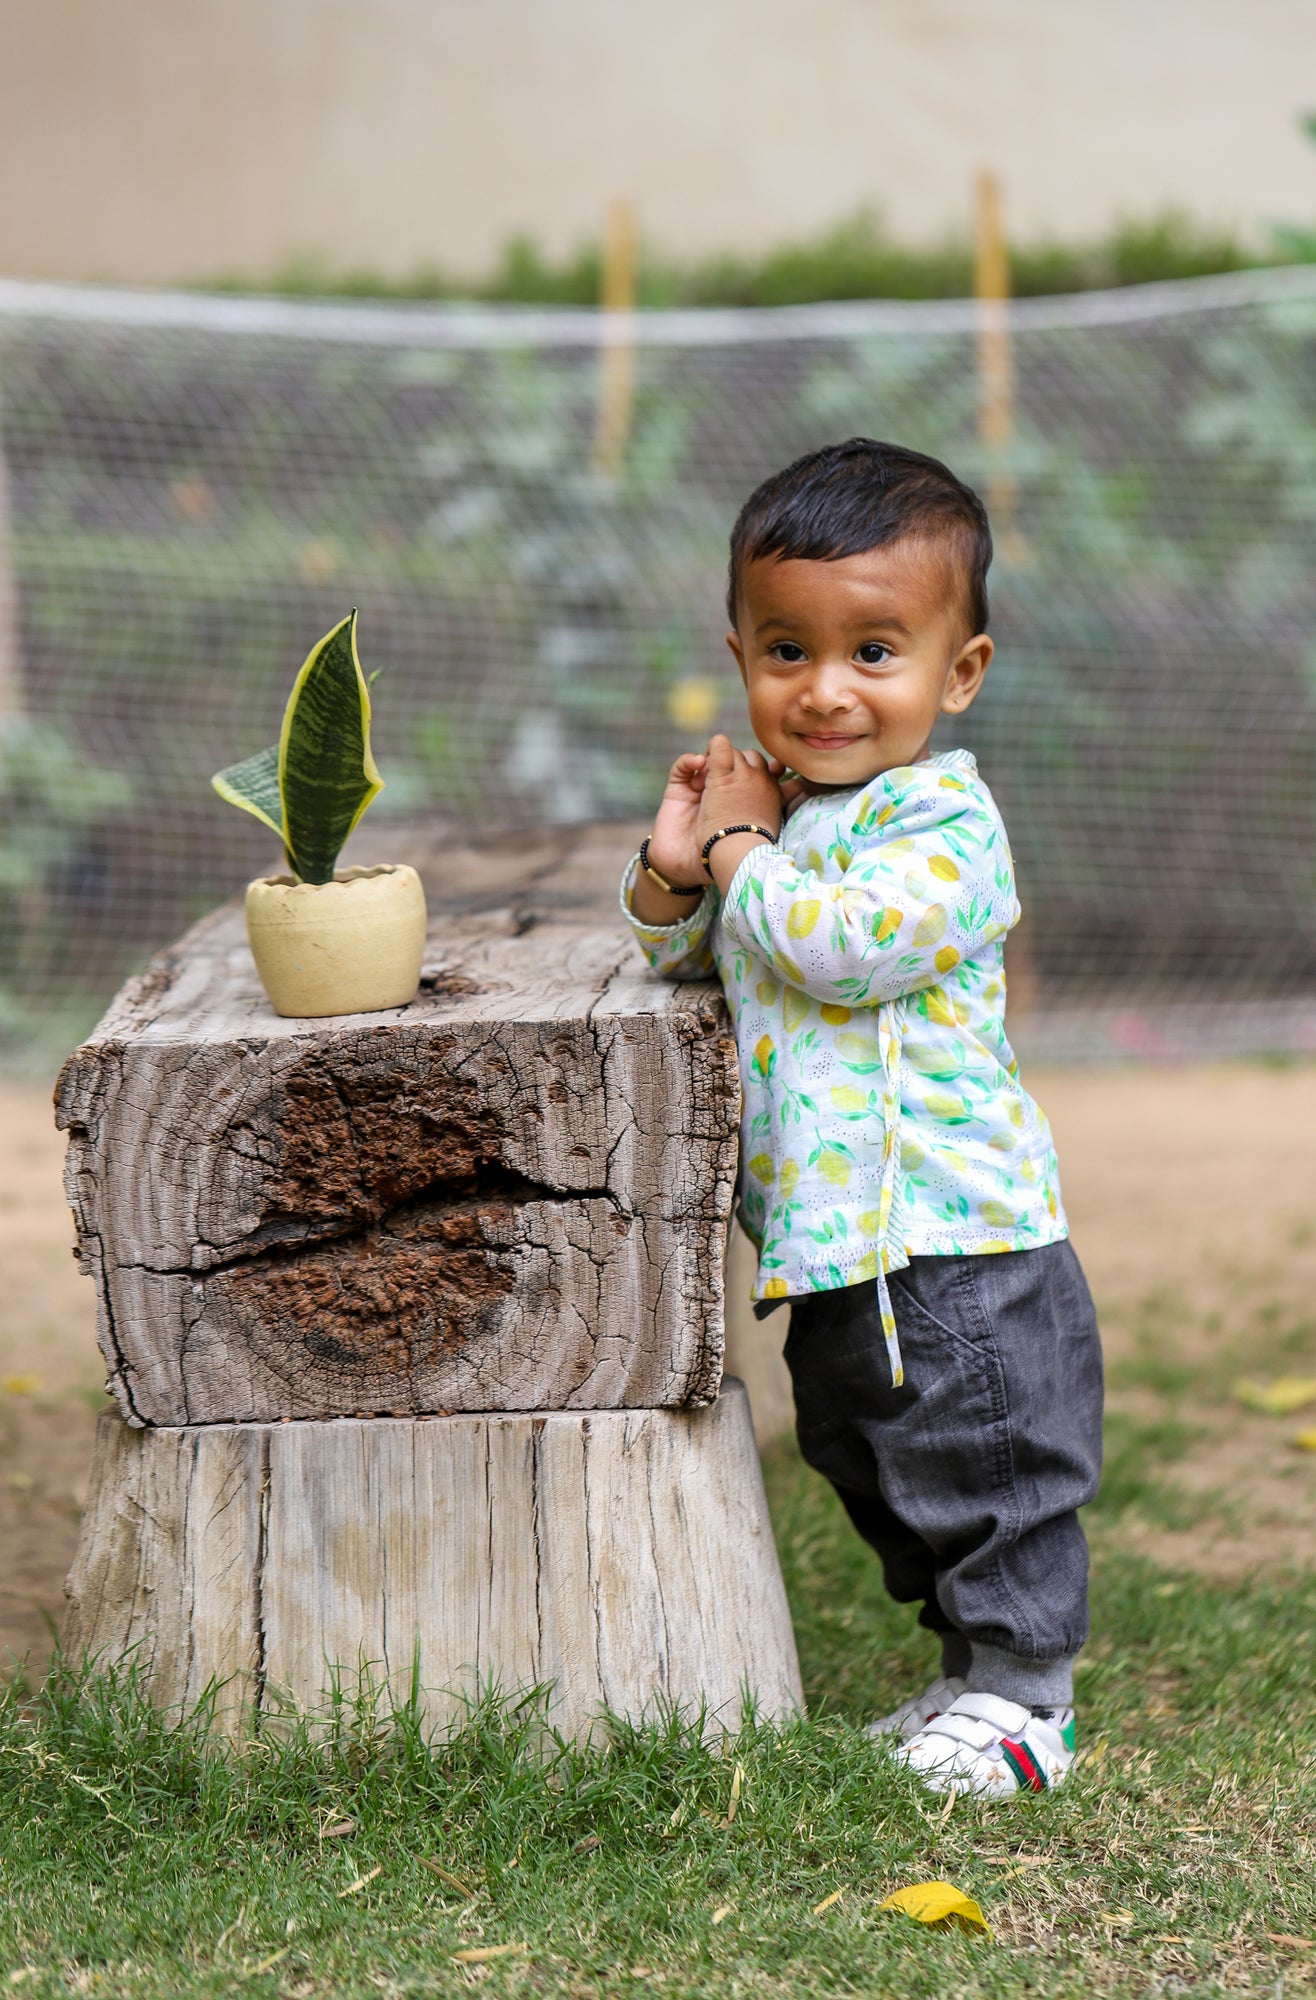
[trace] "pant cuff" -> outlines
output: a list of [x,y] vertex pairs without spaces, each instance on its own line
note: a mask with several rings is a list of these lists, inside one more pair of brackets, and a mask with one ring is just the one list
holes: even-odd
[[992,1694],[1027,1707],[1066,1707],[1072,1705],[1074,1655],[1049,1660],[1032,1660],[977,1642],[972,1642],[972,1660],[967,1679],[967,1691]]

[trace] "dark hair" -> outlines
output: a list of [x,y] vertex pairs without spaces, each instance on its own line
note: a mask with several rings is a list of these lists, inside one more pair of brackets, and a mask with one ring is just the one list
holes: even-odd
[[972,633],[986,630],[988,619],[986,574],[992,559],[992,539],[985,509],[977,494],[938,460],[916,451],[859,436],[805,455],[763,482],[744,504],[732,530],[727,603],[732,625],[736,624],[739,576],[745,563],[769,556],[790,560],[837,560],[910,537],[943,540],[952,545],[954,564],[962,572],[966,613]]

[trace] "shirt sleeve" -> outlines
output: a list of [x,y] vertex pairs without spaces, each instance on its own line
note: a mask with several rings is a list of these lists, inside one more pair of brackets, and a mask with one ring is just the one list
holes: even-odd
[[1008,847],[997,816],[967,788],[920,779],[888,795],[879,784],[861,798],[848,840],[831,851],[844,873],[837,881],[764,844],[749,851],[729,885],[722,917],[728,935],[769,961],[780,977],[820,1000],[852,1006],[885,1002],[932,985],[1011,927],[1019,914]]
[[670,926],[651,926],[643,924],[634,913],[631,904],[639,863],[638,853],[629,863],[622,878],[620,898],[622,912],[651,968],[664,977],[693,980],[714,977],[716,968],[710,940],[720,901],[715,887],[707,890],[689,915]]

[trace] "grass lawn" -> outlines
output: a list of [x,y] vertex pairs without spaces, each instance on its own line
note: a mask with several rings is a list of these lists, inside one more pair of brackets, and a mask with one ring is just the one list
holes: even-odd
[[[926,1799],[854,1727],[929,1675],[930,1643],[883,1597],[874,1565],[824,1486],[784,1449],[767,1466],[775,1520],[796,1619],[811,1718],[779,1734],[751,1731],[715,1756],[679,1727],[619,1735],[606,1754],[528,1755],[526,1717],[479,1711],[461,1735],[428,1751],[405,1722],[386,1734],[363,1712],[343,1711],[333,1742],[266,1742],[237,1764],[208,1751],[193,1732],[168,1732],[130,1692],[60,1682],[0,1695],[0,1994],[260,1995],[563,1994],[888,1995],[1287,1994],[1316,1991],[1316,1582],[1308,1577],[1221,1590],[1121,1551],[1120,1513],[1164,1498],[1168,1449],[1124,1427],[1109,1500],[1093,1511],[1096,1635],[1079,1675],[1082,1766],[1062,1793],[992,1806]],[[940,1932],[879,1908],[895,1887],[946,1878],[981,1902],[993,1936]]]

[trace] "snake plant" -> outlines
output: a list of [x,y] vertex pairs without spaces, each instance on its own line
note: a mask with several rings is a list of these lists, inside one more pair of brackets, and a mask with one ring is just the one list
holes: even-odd
[[291,872],[303,883],[331,883],[341,847],[383,785],[370,748],[371,701],[356,647],[357,613],[355,609],[315,645],[298,673],[286,706],[278,743],[215,775],[210,782],[221,797],[258,818],[282,840]]

